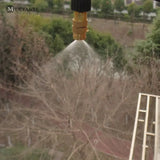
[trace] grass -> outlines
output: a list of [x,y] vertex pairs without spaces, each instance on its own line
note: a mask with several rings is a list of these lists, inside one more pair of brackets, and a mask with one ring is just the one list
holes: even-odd
[[38,160],[42,159],[43,160],[50,160],[50,156],[48,155],[47,151],[45,151],[41,149],[35,149],[31,151],[30,150],[28,147],[25,147],[21,145],[16,145],[16,146],[9,148],[4,148],[0,149],[0,160]]

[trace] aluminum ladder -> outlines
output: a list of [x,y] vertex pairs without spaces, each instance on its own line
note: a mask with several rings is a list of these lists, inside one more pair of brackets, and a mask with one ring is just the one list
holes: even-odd
[[[149,138],[149,136],[153,136],[154,138],[154,160],[160,160],[160,126],[159,128],[160,122],[160,96],[154,95],[149,94],[139,93],[138,101],[134,127],[133,133],[131,146],[130,151],[129,160],[148,160],[146,155],[147,155],[148,148],[149,146],[147,144],[147,138]],[[137,131],[139,128],[138,129],[139,124],[141,128],[142,124],[144,128],[143,136],[142,134],[143,139],[142,146],[142,150],[141,159],[135,159],[134,156],[135,149],[136,145],[135,145],[137,138]],[[151,119],[149,119],[149,116],[151,109],[155,111],[154,116],[151,123],[149,120],[151,121]],[[153,126],[154,127],[152,132],[149,132],[148,130],[149,124],[152,124]],[[142,110],[142,97],[144,101],[144,96],[146,103],[144,108],[144,105]],[[154,99],[154,105],[151,105],[151,97],[153,102]],[[144,118],[141,118],[142,117]]]

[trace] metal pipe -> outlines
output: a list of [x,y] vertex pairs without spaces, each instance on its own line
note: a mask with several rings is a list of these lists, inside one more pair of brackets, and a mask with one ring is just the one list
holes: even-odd
[[87,24],[88,24],[87,17],[87,10],[88,12],[91,8],[91,0],[72,0],[71,3],[71,8],[74,12],[73,24],[72,28],[73,26],[73,38],[76,40],[85,40],[86,38],[86,32],[88,31]]
[[72,25],[73,29],[73,38],[76,40],[85,40],[86,38],[86,33],[88,29],[87,28],[88,21],[87,20],[87,12],[76,12],[75,10],[74,14],[73,23],[73,27]]

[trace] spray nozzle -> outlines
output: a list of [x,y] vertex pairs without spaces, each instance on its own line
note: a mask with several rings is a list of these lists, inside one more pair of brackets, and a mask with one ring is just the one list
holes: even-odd
[[73,25],[73,38],[76,40],[84,40],[86,39],[87,25],[88,24],[87,17],[87,10],[88,12],[91,8],[91,0],[72,0],[71,2],[71,6],[72,10],[76,11],[74,12]]
[[73,25],[73,38],[76,40],[82,40],[86,39],[87,25],[87,12],[74,12]]

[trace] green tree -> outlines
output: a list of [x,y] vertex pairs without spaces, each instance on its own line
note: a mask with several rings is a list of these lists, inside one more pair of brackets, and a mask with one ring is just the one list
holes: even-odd
[[149,13],[153,11],[153,2],[150,0],[145,0],[144,4],[143,5],[143,10],[145,13]]
[[72,37],[72,25],[69,21],[62,19],[54,19],[50,21],[52,22],[48,25],[49,26],[44,27],[44,31],[51,35],[54,40],[56,36],[57,33],[63,40],[65,45],[67,45],[72,42],[73,38]]
[[[27,26],[31,27],[32,26],[40,35],[44,37],[46,41],[45,41],[48,46],[50,51],[55,54],[62,50],[65,46],[69,45],[73,40],[72,35],[72,23],[69,21],[62,19],[56,19],[46,18],[36,15],[31,15],[21,15],[24,22],[27,22]],[[88,33],[87,31],[87,42],[93,46],[97,52],[104,60],[107,58],[111,58],[116,69],[122,69],[125,64],[126,63],[124,54],[121,46],[116,42],[112,36],[108,34],[106,35],[97,32],[90,28]]]
[[35,0],[35,4],[34,2],[35,7],[37,7],[40,11],[44,11],[48,6],[48,2],[45,0]]
[[125,8],[124,4],[124,0],[115,0],[114,6],[117,11],[121,11]]
[[130,15],[132,19],[137,16],[139,16],[140,11],[140,7],[139,7],[134,3],[132,3],[128,6],[127,11],[128,9],[128,14]]
[[53,9],[53,0],[47,0],[48,4],[48,7],[51,9]]
[[35,0],[29,0],[30,3],[34,4],[35,2]]
[[26,23],[26,26],[32,27],[37,32],[43,37],[45,38],[46,42],[48,45],[51,52],[54,53],[55,50],[58,50],[54,48],[57,46],[52,44],[58,34],[63,41],[65,46],[66,46],[73,41],[72,30],[72,26],[71,22],[68,21],[63,19],[57,18],[59,19],[53,18],[54,19],[49,18],[45,18],[39,15],[31,14],[30,15],[26,14],[21,14],[20,19],[20,21]]
[[121,46],[114,40],[112,36],[108,34],[106,35],[96,32],[92,29],[91,28],[87,34],[87,42],[95,48],[97,52],[103,59],[104,60],[108,58],[111,58],[113,62],[115,69],[120,70],[125,66],[126,62],[125,58],[124,53]]
[[53,0],[53,6],[58,8],[58,10],[62,10],[64,5],[64,0]]
[[137,49],[140,54],[138,55],[141,57],[154,57],[160,59],[160,11],[159,11],[157,16],[155,20],[154,21],[152,28],[152,31],[151,32],[147,34],[146,39],[147,40],[139,41],[138,40],[137,46],[136,44]]
[[92,0],[92,5],[94,9],[98,10],[100,8],[101,0]]
[[64,49],[65,46],[64,43],[63,39],[62,39],[57,33],[53,42],[54,49],[55,53],[57,53],[61,51],[63,49]]
[[106,14],[110,14],[113,13],[113,6],[111,0],[102,0],[102,8],[101,8],[103,13],[106,15]]

